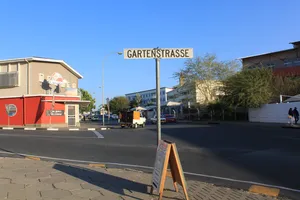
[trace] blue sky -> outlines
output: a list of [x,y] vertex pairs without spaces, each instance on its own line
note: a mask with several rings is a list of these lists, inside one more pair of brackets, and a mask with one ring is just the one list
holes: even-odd
[[[194,47],[194,55],[202,56],[206,53],[215,53],[222,60],[229,60],[244,56],[283,49],[292,47],[288,42],[300,40],[300,32],[298,10],[300,6],[300,1],[296,0],[283,1],[275,0],[228,1],[170,0],[153,0],[149,1],[127,0],[102,1],[98,0],[25,0],[1,0],[0,5],[0,59],[33,56],[47,57],[64,60],[83,75],[84,79],[80,80],[79,86],[93,93],[99,102],[101,98],[101,64],[104,56],[110,52],[121,51],[125,48],[152,48],[158,46],[162,48],[175,47]],[[110,55],[105,63],[105,97],[111,97],[141,90],[155,88],[155,60],[124,60],[122,56]],[[161,60],[161,85],[169,87],[177,84],[177,80],[172,77],[174,72],[183,67],[184,60]]]

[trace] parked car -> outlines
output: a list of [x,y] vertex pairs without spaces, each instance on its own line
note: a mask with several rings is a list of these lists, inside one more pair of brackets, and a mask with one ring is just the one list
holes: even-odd
[[111,118],[116,119],[118,119],[119,118],[117,114],[113,114],[112,113]]
[[[154,117],[150,119],[152,124],[156,124],[157,122],[157,116],[155,115]],[[161,119],[161,123],[166,123],[166,119],[162,114]]]
[[163,115],[166,120],[166,123],[176,123],[177,122],[175,117],[173,115],[169,114],[164,114],[166,115]]
[[94,121],[100,121],[98,120],[102,119],[102,115],[100,119],[100,115],[95,115],[93,116],[92,116],[91,120]]

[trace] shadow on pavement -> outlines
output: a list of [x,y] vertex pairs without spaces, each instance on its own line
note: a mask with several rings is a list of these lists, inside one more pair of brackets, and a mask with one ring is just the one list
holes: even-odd
[[[99,187],[112,192],[121,196],[124,196],[129,197],[133,199],[140,200],[144,200],[141,198],[135,197],[127,194],[123,191],[126,190],[130,191],[130,193],[135,192],[146,194],[149,194],[150,190],[150,185],[143,184],[119,177],[108,174],[93,170],[76,166],[63,164],[56,164],[52,167],[57,170],[65,173],[82,180]],[[155,196],[157,195],[152,195]],[[163,197],[166,198],[168,197]]]
[[[193,126],[178,127],[176,126],[164,126],[162,129],[162,138],[176,142],[179,149],[182,146],[190,145],[197,148],[202,149],[209,153],[204,160],[200,160],[204,156],[199,154],[199,158],[193,157],[198,164],[198,169],[200,169],[200,173],[215,175],[243,180],[247,179],[253,181],[293,188],[300,188],[300,175],[299,171],[300,167],[300,140],[296,138],[294,139],[283,137],[294,137],[299,134],[294,131],[289,133],[286,130],[279,127],[266,127],[230,125],[213,125],[209,127]],[[207,166],[213,162],[215,166]],[[178,153],[188,156],[184,152]],[[152,131],[156,131],[154,128]]]

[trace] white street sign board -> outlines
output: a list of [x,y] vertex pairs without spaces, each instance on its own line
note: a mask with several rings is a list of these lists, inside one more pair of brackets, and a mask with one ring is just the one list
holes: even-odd
[[124,59],[157,59],[155,58],[164,59],[170,59],[189,58],[193,58],[193,48],[143,48],[137,49],[139,48],[134,48],[132,49],[124,49]]

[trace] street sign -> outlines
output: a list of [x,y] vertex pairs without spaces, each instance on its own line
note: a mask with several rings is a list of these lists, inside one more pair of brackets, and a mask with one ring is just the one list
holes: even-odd
[[161,112],[160,91],[160,59],[172,59],[189,58],[193,58],[193,48],[162,48],[156,47],[158,48],[140,48],[124,49],[124,59],[155,59],[156,67],[156,97],[157,119],[157,145],[161,139]]
[[139,48],[135,48],[131,49],[124,49],[124,59],[170,59],[189,58],[193,58],[193,48],[143,48],[137,49]]
[[46,112],[46,116],[64,116],[64,110],[47,110]]
[[16,115],[17,111],[17,109],[16,105],[12,104],[5,104],[6,110],[7,115],[10,117],[12,117]]

